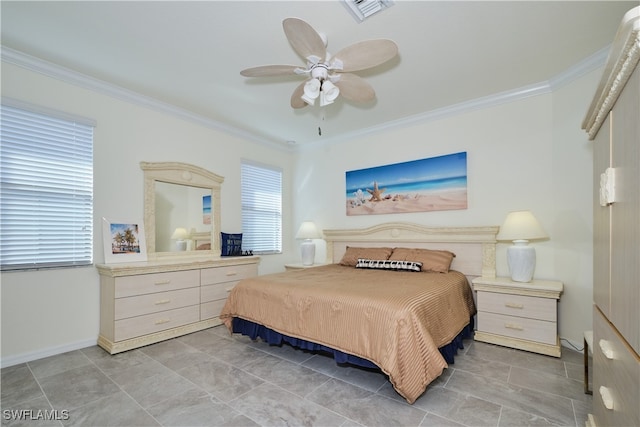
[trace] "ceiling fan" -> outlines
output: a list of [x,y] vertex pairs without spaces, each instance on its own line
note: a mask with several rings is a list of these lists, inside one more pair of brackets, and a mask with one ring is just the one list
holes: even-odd
[[327,53],[325,39],[303,20],[296,18],[288,18],[283,21],[284,33],[295,51],[306,60],[306,67],[291,65],[269,65],[250,68],[241,71],[240,74],[246,77],[260,77],[294,75],[309,76],[306,80],[296,87],[291,97],[291,106],[296,109],[315,104],[315,99],[320,98],[320,106],[331,104],[340,94],[349,101],[365,103],[375,99],[375,92],[372,86],[354,72],[375,67],[395,57],[398,51],[397,45],[393,41],[385,39],[378,39],[359,42],[345,48],[332,56]]

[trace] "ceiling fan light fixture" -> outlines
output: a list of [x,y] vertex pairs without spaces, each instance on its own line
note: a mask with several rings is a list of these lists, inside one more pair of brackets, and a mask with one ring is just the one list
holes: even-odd
[[305,83],[304,88],[304,92],[301,97],[304,102],[310,105],[314,105],[316,100],[320,94],[321,84],[320,79],[312,78]]
[[339,95],[340,91],[338,87],[334,85],[331,81],[325,80],[322,84],[320,95],[320,106],[325,106],[330,104],[334,102]]

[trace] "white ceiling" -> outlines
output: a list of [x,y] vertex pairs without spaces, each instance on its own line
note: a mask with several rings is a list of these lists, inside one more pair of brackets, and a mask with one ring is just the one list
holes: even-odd
[[[551,81],[610,45],[624,13],[640,3],[636,1],[536,2],[512,1],[418,1],[396,0],[393,6],[359,24],[340,1],[265,1],[57,2],[1,1],[2,45],[183,109],[215,127],[218,123],[261,141],[287,146],[287,141],[295,141],[297,146],[352,136],[424,116],[482,98],[517,91]],[[377,101],[360,106],[341,99],[327,107],[314,106],[294,111],[290,106],[290,95],[303,78],[244,78],[238,72],[249,67],[271,64],[303,65],[303,60],[291,49],[282,29],[283,18],[299,17],[328,37],[328,52],[335,52],[358,41],[376,38],[394,39],[399,48],[399,57],[376,68],[358,73],[376,89]]]

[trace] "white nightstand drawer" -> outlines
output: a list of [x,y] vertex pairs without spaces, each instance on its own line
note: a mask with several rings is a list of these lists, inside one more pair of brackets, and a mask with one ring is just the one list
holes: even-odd
[[144,294],[161,292],[169,290],[174,290],[200,286],[200,270],[187,270],[181,271],[161,273],[157,273],[119,277],[115,279],[115,298],[120,298]]
[[198,304],[200,303],[200,295],[199,288],[190,288],[144,295],[115,299],[115,309],[114,318],[116,320],[158,312]]
[[115,321],[115,341],[120,341],[153,333],[200,321],[200,305],[186,307],[120,320]]
[[238,282],[237,280],[232,282],[219,283],[205,286],[201,286],[200,302],[203,303],[227,298],[229,293]]
[[257,275],[257,268],[256,264],[244,264],[246,265],[228,266],[214,268],[202,269],[201,284],[206,285],[232,281],[238,281],[245,278],[252,277]]
[[554,322],[557,320],[556,300],[552,299],[518,295],[489,292],[478,292],[478,305],[482,311],[494,313],[549,321]]
[[555,322],[551,322],[540,320],[483,312],[478,312],[478,331],[487,332],[499,335],[511,337],[553,345],[557,344],[557,326]]

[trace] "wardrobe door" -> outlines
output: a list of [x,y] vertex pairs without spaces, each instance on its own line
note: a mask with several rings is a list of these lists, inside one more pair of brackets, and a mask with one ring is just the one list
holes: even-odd
[[613,109],[612,142],[613,140],[612,162],[616,172],[616,199],[611,208],[611,236],[612,240],[611,253],[611,291],[610,312],[606,315],[635,351],[640,355],[640,311],[637,306],[640,301],[640,93],[640,67],[637,67],[622,92]]
[[593,171],[594,183],[594,202],[593,213],[594,229],[593,240],[593,273],[594,277],[593,290],[594,302],[605,316],[609,317],[610,309],[610,259],[611,237],[610,231],[611,205],[601,206],[600,197],[601,176],[611,165],[611,115],[610,113],[594,139],[594,167]]

